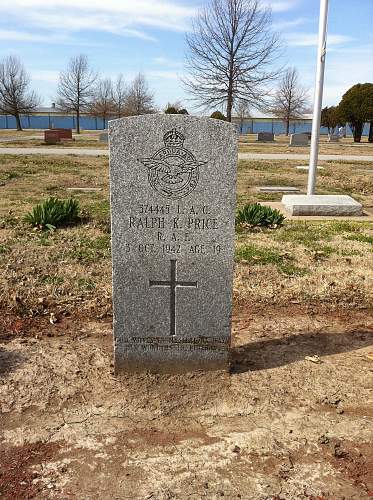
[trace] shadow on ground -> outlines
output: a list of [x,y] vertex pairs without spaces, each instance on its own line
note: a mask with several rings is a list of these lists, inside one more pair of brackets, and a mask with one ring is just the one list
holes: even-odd
[[22,355],[16,351],[9,351],[1,347],[0,348],[0,379],[5,378],[9,374],[14,371],[23,363],[24,359]]
[[320,357],[347,352],[367,347],[373,344],[373,330],[354,330],[352,331],[339,333],[311,332],[304,334],[293,335],[282,339],[272,339],[252,342],[244,345],[233,348],[231,352],[231,373],[242,373],[248,371],[264,370],[282,366],[301,360],[308,356],[318,355]]

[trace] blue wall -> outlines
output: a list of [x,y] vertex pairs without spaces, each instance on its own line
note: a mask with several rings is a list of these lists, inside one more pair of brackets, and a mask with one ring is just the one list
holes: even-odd
[[[277,135],[285,133],[285,125],[283,122],[274,120],[266,121],[262,121],[253,119],[249,119],[243,124],[242,129],[242,133],[252,133],[256,134],[260,132],[271,132]],[[300,133],[311,132],[312,128],[312,124],[311,120],[306,122],[295,122],[290,124],[290,133]],[[363,136],[368,136],[369,130],[369,124],[365,124],[363,132]],[[325,127],[320,127],[321,134],[328,134],[328,129]],[[347,124],[346,129],[347,135],[352,135],[352,132],[349,126]]]
[[[21,121],[22,127],[26,129],[70,128],[76,128],[76,120],[75,116],[63,116],[51,114],[49,115],[38,115],[22,116]],[[285,126],[283,122],[275,120],[264,121],[256,119],[247,119],[243,125],[242,129],[242,133],[272,132],[276,135],[285,134]],[[108,127],[102,118],[82,115],[80,121],[81,130],[102,130]],[[311,132],[312,126],[311,120],[306,122],[298,122],[290,124],[290,133],[296,133]],[[16,129],[16,124],[14,117],[10,116],[0,115],[0,129]],[[369,124],[365,124],[363,135],[367,136],[369,132]],[[321,134],[328,134],[327,128],[321,127]],[[347,126],[347,135],[352,135],[351,129]]]
[[[75,116],[65,116],[50,114],[52,115],[39,115],[21,116],[21,124],[24,129],[38,129],[61,128],[76,128],[76,120]],[[82,115],[80,119],[80,127],[84,130],[101,130],[107,127],[107,122],[104,127],[104,122],[102,118],[87,116]],[[9,115],[0,115],[0,129],[16,129],[16,123],[15,118]]]

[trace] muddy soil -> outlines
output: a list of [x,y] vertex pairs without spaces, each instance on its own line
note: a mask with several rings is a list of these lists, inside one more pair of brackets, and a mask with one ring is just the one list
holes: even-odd
[[46,318],[23,319],[15,316],[1,315],[0,346],[0,499],[52,498],[57,499],[219,499],[367,499],[373,497],[373,410],[372,391],[373,361],[367,356],[373,349],[373,314],[367,310],[345,310],[329,312],[327,308],[296,305],[260,308],[254,305],[238,304],[234,310],[231,372],[195,373],[173,376],[148,374],[117,376],[113,374],[110,321],[66,316],[53,326]]

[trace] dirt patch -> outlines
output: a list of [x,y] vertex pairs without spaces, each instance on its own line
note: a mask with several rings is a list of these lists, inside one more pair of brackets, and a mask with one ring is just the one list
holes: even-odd
[[[328,310],[327,306],[294,304],[264,308],[259,305],[239,303],[235,307],[233,321],[232,373],[192,373],[181,375],[157,375],[145,374],[113,376],[110,322],[82,318],[61,325],[64,335],[47,336],[50,326],[36,318],[19,323],[15,317],[9,319],[10,334],[3,337],[2,354],[22,356],[22,362],[14,365],[9,361],[7,371],[0,375],[1,428],[2,450],[16,455],[19,465],[14,470],[14,481],[25,482],[19,498],[27,498],[29,488],[44,488],[35,495],[41,498],[91,498],[171,499],[232,498],[296,500],[300,498],[315,499],[368,499],[372,488],[370,477],[372,429],[371,381],[373,366],[365,354],[373,349],[373,316],[365,310]],[[49,455],[41,456],[42,470],[26,460],[34,446],[41,452],[46,443]],[[314,364],[305,357],[319,354],[320,361]],[[35,470],[42,474],[34,484],[30,475]]]
[[0,446],[0,497],[4,500],[25,499],[40,498],[44,491],[48,491],[48,486],[40,478],[41,475],[39,471],[43,463],[51,461],[59,451],[60,447],[60,443],[46,443],[38,442],[31,444],[24,444],[23,446],[11,447]]

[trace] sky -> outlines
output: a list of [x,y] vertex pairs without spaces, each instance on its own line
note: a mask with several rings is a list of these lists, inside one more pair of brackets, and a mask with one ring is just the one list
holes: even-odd
[[[120,72],[128,82],[139,72],[144,73],[154,94],[156,105],[161,109],[169,102],[180,100],[189,109],[193,108],[180,80],[184,73],[184,63],[186,51],[185,34],[190,28],[191,20],[205,0],[0,0],[0,58],[13,54],[21,59],[32,79],[32,86],[42,98],[43,104],[47,106],[55,101],[59,72],[64,69],[72,56],[86,53],[92,66],[104,77],[115,78]],[[356,83],[373,82],[373,0],[329,0],[328,46],[323,106],[337,104],[346,90]],[[315,73],[319,7],[319,0],[261,0],[272,9],[273,29],[281,33],[283,53],[277,64],[293,66],[298,69],[302,85],[308,89],[312,101]]]

